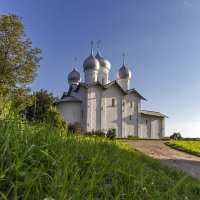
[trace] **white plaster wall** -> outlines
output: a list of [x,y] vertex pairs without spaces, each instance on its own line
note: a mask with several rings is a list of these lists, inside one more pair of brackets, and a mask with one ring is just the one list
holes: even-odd
[[140,131],[139,135],[141,135],[138,137],[143,138],[151,138],[150,125],[151,125],[150,120],[151,120],[149,116],[143,116],[142,114],[141,118]]
[[[113,85],[108,88],[108,89],[104,91],[104,99],[105,107],[103,107],[105,115],[105,120],[103,126],[106,131],[113,128],[116,129],[117,137],[122,137],[122,100],[123,94],[120,90],[116,85]],[[115,99],[115,106],[112,106],[112,99]]]
[[152,115],[151,120],[151,138],[162,138],[162,119],[164,118],[158,117],[153,117]]
[[[124,98],[124,106],[122,106],[123,110],[122,112],[124,112],[123,119],[122,119],[124,123],[123,134],[124,137],[126,137],[130,135],[133,136],[138,136],[138,102],[141,100],[133,93],[128,93]],[[130,117],[131,115],[131,119]]]
[[98,72],[97,70],[88,69],[88,71],[87,69],[84,73],[85,77],[85,82],[86,84],[90,84],[96,82],[97,82]]
[[87,89],[85,87],[81,86],[80,86],[79,90],[77,92],[73,92],[72,91],[71,96],[73,96],[82,101],[81,108],[81,113],[80,118],[81,116],[81,121],[80,121],[85,129],[86,131],[87,127]]
[[87,118],[88,116],[87,123],[87,131],[96,130],[100,130],[101,128],[101,100],[102,90],[100,86],[96,85],[88,88],[88,94],[87,103],[88,101],[87,108],[87,114],[88,112]]
[[108,77],[109,79],[109,70],[106,68],[100,67],[99,71],[98,72],[98,82],[102,84],[103,85],[108,84],[108,79],[109,81]]
[[58,110],[60,112],[67,123],[80,122],[81,124],[81,102],[60,102],[60,103],[56,105],[56,107]]
[[152,138],[156,139],[164,137],[164,131],[165,127],[163,125],[164,118],[155,116],[141,115],[140,132],[140,134],[139,132],[141,138]]
[[124,79],[126,78],[122,79],[118,79],[117,81],[118,83],[122,88],[125,92],[126,91],[130,89],[130,79]]

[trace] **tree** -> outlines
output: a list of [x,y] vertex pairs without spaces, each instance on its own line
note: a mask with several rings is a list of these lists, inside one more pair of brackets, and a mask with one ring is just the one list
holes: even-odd
[[180,133],[181,132],[174,132],[170,137],[170,139],[177,140],[181,140],[182,138],[182,137]]
[[32,121],[36,121],[38,122],[46,120],[48,118],[50,106],[52,106],[53,103],[58,100],[58,98],[53,96],[53,94],[51,93],[49,93],[45,90],[39,90],[41,91],[34,92],[32,96],[33,100],[33,104],[32,105],[27,107],[24,111],[25,114],[28,120]]
[[40,56],[41,50],[37,48],[32,48],[32,43],[29,38],[27,38],[24,30],[24,26],[22,22],[22,18],[16,15],[8,14],[10,15],[0,15],[0,95],[5,96],[11,92],[16,94],[19,88],[23,88],[23,90],[27,89],[29,84],[33,82],[37,75],[36,71],[39,66],[39,62],[41,58]]

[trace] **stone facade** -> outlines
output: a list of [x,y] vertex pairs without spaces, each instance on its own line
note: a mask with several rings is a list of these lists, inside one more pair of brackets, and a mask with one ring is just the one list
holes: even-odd
[[[86,131],[98,130],[102,130],[106,132],[110,129],[115,128],[118,138],[125,138],[128,136],[133,136],[141,138],[161,138],[165,136],[165,118],[166,116],[158,112],[146,111],[141,110],[141,100],[147,100],[134,89],[130,89],[130,82],[131,74],[126,74],[130,72],[126,67],[126,72],[123,71],[125,67],[123,62],[123,66],[119,71],[116,81],[109,82],[109,68],[106,68],[105,64],[99,68],[95,65],[93,71],[93,63],[96,63],[96,60],[90,60],[94,58],[92,54],[89,56],[90,61],[86,60],[87,65],[84,66],[85,82],[81,83],[79,79],[74,85],[70,81],[70,77],[68,77],[69,85],[69,91],[64,93],[60,101],[56,103],[56,107],[62,114],[67,123],[80,122],[84,127]],[[76,74],[73,74],[73,81]],[[100,63],[102,64],[103,57]],[[108,60],[106,60],[107,64]]]

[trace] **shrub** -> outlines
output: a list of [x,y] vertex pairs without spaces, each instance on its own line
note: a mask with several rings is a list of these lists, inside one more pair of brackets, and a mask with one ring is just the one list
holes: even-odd
[[129,140],[134,139],[138,139],[138,137],[136,136],[129,135],[128,134],[127,139],[131,139]]
[[114,140],[116,137],[116,130],[114,129],[109,129],[106,135],[107,138],[111,140]]
[[81,123],[79,122],[75,122],[73,123],[69,123],[68,128],[68,133],[71,134],[83,135],[85,131],[85,130]]
[[177,140],[181,140],[182,138],[182,137],[180,133],[181,132],[174,132],[170,137],[170,139]]
[[105,137],[105,133],[101,130],[96,130],[94,133],[96,137]]
[[101,130],[95,130],[97,131],[91,130],[93,131],[85,132],[84,134],[85,136],[94,137],[105,137],[106,134]]
[[63,131],[67,131],[67,124],[63,118],[60,112],[58,112],[58,111],[55,107],[51,106],[50,107],[48,110],[48,116],[46,116],[46,122],[47,122],[54,126],[63,130]]

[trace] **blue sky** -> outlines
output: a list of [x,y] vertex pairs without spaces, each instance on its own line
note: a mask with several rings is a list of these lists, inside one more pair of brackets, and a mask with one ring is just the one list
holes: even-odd
[[0,0],[0,13],[13,13],[23,17],[23,21],[25,25],[27,36],[31,38],[34,47],[38,47],[42,49],[42,59],[38,73],[38,77],[32,85],[32,90],[46,89],[56,95],[61,96],[63,91],[68,89],[67,76],[70,71],[74,63],[74,57],[78,58],[77,64],[83,78],[83,71],[82,64],[85,58],[89,55],[90,49],[90,40],[96,41],[101,38],[101,54],[110,60],[112,67],[110,73],[110,79],[115,80],[117,71],[122,66],[122,53],[125,52],[125,58],[126,66],[132,70],[132,87],[136,88],[148,101],[142,103],[143,109],[159,111],[169,116],[166,122],[166,135],[169,135],[178,130],[184,137],[200,137],[200,28],[200,0],[102,0],[36,0]]

